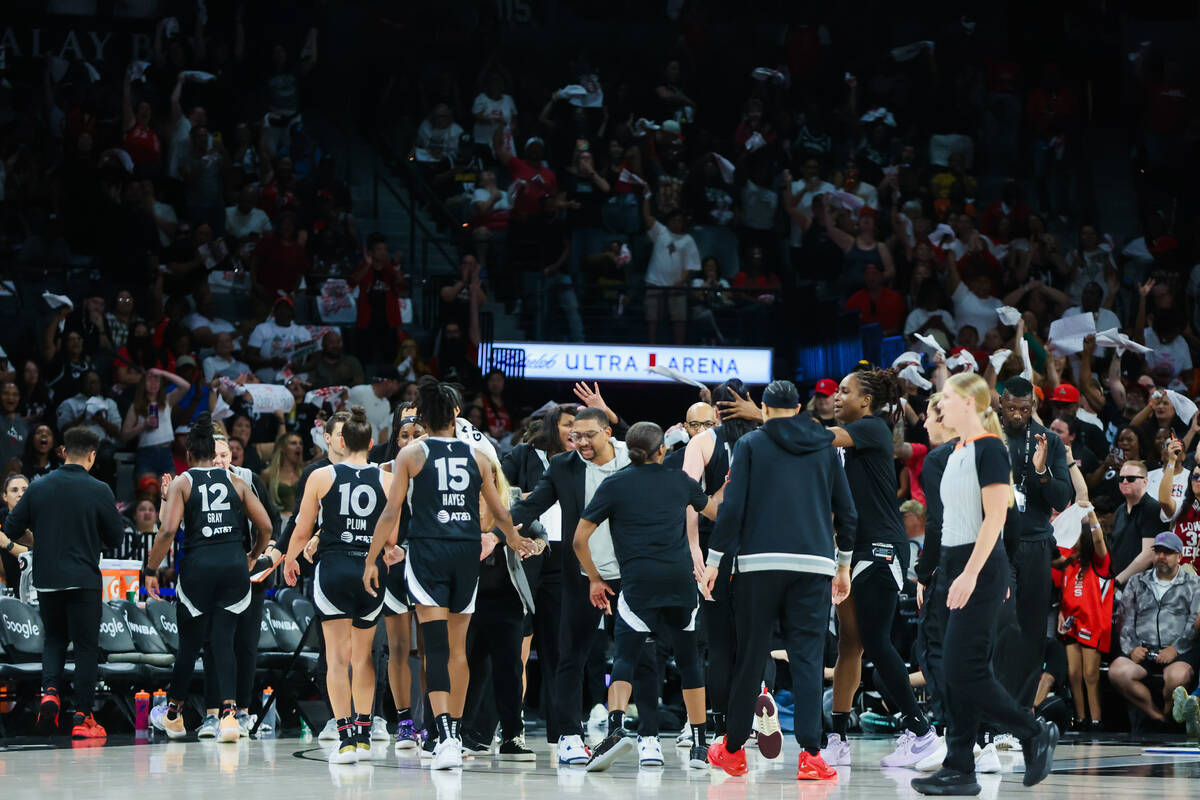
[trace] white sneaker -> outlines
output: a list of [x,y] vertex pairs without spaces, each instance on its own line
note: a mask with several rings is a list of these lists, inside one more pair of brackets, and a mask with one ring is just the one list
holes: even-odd
[[376,715],[373,719],[370,731],[370,741],[381,741],[385,742],[390,741],[390,734],[388,733],[386,720]]
[[643,767],[655,767],[664,765],[664,758],[659,737],[655,736],[639,737],[638,736],[639,765]]
[[675,744],[678,749],[690,749],[693,744],[693,738],[690,725],[689,725],[677,736]]
[[975,756],[975,769],[976,773],[985,774],[995,774],[1003,771],[996,744],[992,742],[983,747]]
[[168,706],[164,704],[152,708],[149,717],[149,722],[157,729],[164,732],[169,739],[176,740],[184,738],[187,734],[184,724],[182,713],[178,714],[174,721],[167,717]]
[[329,760],[329,764],[353,764],[358,762],[358,748],[355,741],[352,739],[340,743],[337,747],[333,748],[330,753]]
[[581,735],[564,735],[559,738],[557,754],[559,764],[574,765],[585,765],[590,759],[590,754],[584,745]]
[[318,737],[318,741],[338,741],[339,737],[336,719],[330,718],[323,728]]
[[587,727],[604,727],[608,719],[608,712],[605,706],[601,704],[596,704],[591,708],[587,721]]
[[438,743],[435,747],[433,756],[430,766],[431,770],[443,770],[463,767],[462,748],[461,741],[453,737]]
[[935,772],[941,769],[948,751],[944,737],[939,737],[938,742],[934,750],[927,756],[913,767],[915,770],[921,772]]
[[197,730],[197,739],[214,739],[216,738],[219,725],[219,721],[217,715],[208,714],[204,718],[201,724]]
[[997,734],[992,740],[998,750],[1021,750],[1021,745],[1017,737],[1009,733]]
[[851,766],[851,748],[848,740],[843,740],[837,733],[830,733],[827,737],[827,742],[825,747],[821,749],[821,755],[827,765],[832,767],[843,766]]

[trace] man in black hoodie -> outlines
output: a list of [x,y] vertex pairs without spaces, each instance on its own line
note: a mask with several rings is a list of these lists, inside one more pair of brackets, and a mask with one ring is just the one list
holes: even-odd
[[[750,732],[759,682],[769,650],[771,632],[776,620],[780,620],[791,669],[796,708],[820,708],[824,649],[831,599],[840,603],[850,592],[850,564],[857,524],[857,513],[843,468],[832,445],[833,434],[799,411],[799,393],[790,381],[774,381],[763,391],[763,427],[740,438],[735,448],[724,498],[710,542],[705,578],[710,591],[716,580],[718,564],[726,553],[734,557],[732,591],[738,646],[728,708],[726,740],[714,743],[709,752],[709,762],[736,776],[747,771],[743,745]],[[821,715],[807,713],[796,716],[795,735],[801,746],[797,779],[835,780],[838,774],[821,759]],[[833,558],[836,526],[837,559]]]

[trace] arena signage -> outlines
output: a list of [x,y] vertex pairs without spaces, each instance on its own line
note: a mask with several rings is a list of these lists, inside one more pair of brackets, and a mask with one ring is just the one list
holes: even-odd
[[[710,386],[735,377],[747,384],[766,384],[772,380],[772,350],[763,348],[680,347],[643,345],[617,345],[496,341],[491,347],[519,349],[525,353],[524,377],[530,379],[557,380],[614,380],[648,382],[671,382],[671,378],[648,371],[650,367],[662,367],[676,372],[687,378]],[[486,366],[488,354],[481,349],[481,363]]]

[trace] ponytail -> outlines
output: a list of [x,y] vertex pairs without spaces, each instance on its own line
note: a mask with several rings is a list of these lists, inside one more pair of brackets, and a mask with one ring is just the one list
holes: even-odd
[[997,436],[1002,440],[1006,441],[1006,436],[998,414],[993,406],[989,405],[981,415],[982,424],[989,433]]
[[637,423],[630,428],[626,435],[626,443],[630,460],[632,464],[640,466],[651,462],[664,443],[664,435],[661,427],[652,422],[643,421]]

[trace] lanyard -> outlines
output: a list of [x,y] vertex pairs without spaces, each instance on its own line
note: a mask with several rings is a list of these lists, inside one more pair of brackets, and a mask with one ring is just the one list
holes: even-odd
[[[1032,450],[1030,449],[1032,424],[1028,424],[1026,430],[1025,442],[1023,454],[1020,460],[1021,464],[1020,478],[1018,483],[1019,489],[1023,492],[1028,469],[1031,464],[1032,456]],[[1017,470],[1016,465],[1013,470]]]

